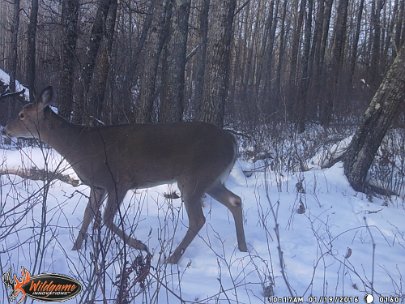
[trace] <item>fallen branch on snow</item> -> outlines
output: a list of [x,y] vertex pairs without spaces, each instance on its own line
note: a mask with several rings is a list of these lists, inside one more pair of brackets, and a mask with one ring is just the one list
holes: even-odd
[[16,175],[22,178],[33,180],[40,180],[44,181],[49,180],[54,180],[56,179],[71,185],[75,187],[79,186],[80,181],[71,177],[71,176],[56,172],[50,172],[43,169],[39,169],[34,167],[29,169],[0,169],[0,175]]

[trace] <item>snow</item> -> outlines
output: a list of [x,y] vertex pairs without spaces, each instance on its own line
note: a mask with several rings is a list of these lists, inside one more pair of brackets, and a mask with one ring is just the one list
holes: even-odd
[[[204,213],[207,219],[206,223],[184,254],[178,265],[164,264],[164,258],[181,240],[187,228],[188,220],[180,200],[167,200],[162,194],[177,190],[175,184],[128,192],[120,211],[127,232],[146,243],[153,254],[151,273],[146,281],[147,287],[144,291],[138,285],[130,289],[132,303],[181,303],[180,298],[185,301],[207,303],[270,303],[269,293],[281,298],[290,295],[280,267],[280,248],[283,254],[286,279],[294,295],[303,297],[305,303],[312,296],[357,296],[361,304],[366,294],[402,297],[404,303],[405,247],[405,205],[403,197],[372,198],[352,190],[344,175],[341,162],[328,169],[313,168],[305,172],[286,172],[264,171],[264,161],[254,163],[238,160],[227,181],[227,187],[243,199],[245,233],[249,249],[248,253],[238,252],[234,223],[231,215],[224,207],[207,196],[204,201]],[[25,180],[13,175],[2,175],[1,179],[0,202],[0,269],[2,273],[11,268],[17,275],[23,265],[33,274],[51,272],[72,276],[83,284],[85,291],[64,303],[86,303],[85,296],[94,295],[99,300],[106,298],[108,303],[113,303],[117,293],[116,278],[123,267],[123,245],[119,238],[112,235],[103,227],[98,229],[88,228],[93,240],[87,239],[85,248],[78,251],[71,250],[80,227],[89,192],[88,186],[74,187],[59,181],[52,181],[48,192],[44,182]],[[27,147],[21,150],[0,150],[0,168],[29,168],[35,166],[74,175],[69,165],[54,150]],[[98,240],[104,243],[103,259],[93,247]],[[94,280],[95,265],[104,270],[101,281]],[[7,302],[7,294],[4,285],[0,284],[0,302]],[[127,260],[135,259],[138,252],[127,247]],[[302,202],[304,212],[296,213]],[[252,174],[247,178],[243,171],[249,170]],[[304,190],[297,191],[300,181]],[[275,234],[277,221],[279,236]],[[351,257],[345,257],[351,249]]]
[[[22,90],[25,89],[24,96],[25,100],[27,101],[31,100],[29,98],[29,89],[24,86],[17,80],[16,81],[16,90],[17,92]],[[8,85],[10,81],[10,76],[5,71],[0,68],[0,81]]]

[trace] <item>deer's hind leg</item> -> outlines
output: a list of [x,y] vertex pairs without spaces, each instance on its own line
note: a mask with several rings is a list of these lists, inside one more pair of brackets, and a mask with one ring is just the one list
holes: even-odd
[[242,204],[240,197],[235,194],[226,188],[222,183],[218,183],[211,187],[207,192],[208,194],[219,202],[226,206],[230,211],[234,219],[237,237],[238,245],[239,250],[243,252],[247,252],[247,247],[245,239],[244,227],[243,227]]
[[90,197],[87,205],[85,211],[82,225],[73,247],[72,250],[79,250],[82,246],[84,240],[86,236],[89,225],[94,218],[96,213],[100,208],[102,204],[105,193],[104,189],[92,187],[90,193]]

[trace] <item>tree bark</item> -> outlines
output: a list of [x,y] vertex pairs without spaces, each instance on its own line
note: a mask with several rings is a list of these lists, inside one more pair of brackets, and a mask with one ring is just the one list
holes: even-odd
[[396,58],[387,73],[363,116],[363,120],[360,126],[356,132],[344,156],[344,171],[351,185],[356,191],[367,192],[373,189],[369,184],[367,180],[367,173],[373,161],[375,155],[388,129],[398,113],[399,106],[404,103],[405,97],[405,45],[403,45]]
[[118,5],[117,0],[110,0],[109,10],[105,22],[102,39],[97,58],[97,64],[95,67],[88,95],[89,115],[97,119],[102,119],[102,113],[104,105],[105,94],[110,66],[112,50],[114,39],[115,27]]
[[[11,49],[10,56],[10,70],[9,74],[10,76],[9,87],[11,92],[16,92],[16,75],[17,71],[18,51],[18,37],[20,18],[19,13],[20,15],[20,0],[15,0],[13,8],[13,22],[11,26],[11,42],[10,51]],[[13,99],[8,105],[8,117],[10,118],[14,112],[16,107]]]
[[325,62],[325,56],[326,50],[328,43],[328,39],[329,33],[332,8],[334,0],[326,0],[324,3],[324,8],[322,27],[321,44],[320,42],[319,52],[315,59],[316,63],[315,62],[316,67],[315,74],[316,76],[314,88],[318,95],[316,99],[317,99],[318,116],[321,123],[323,119],[326,95],[323,88],[327,87],[326,75]]
[[299,86],[298,102],[298,106],[297,110],[298,114],[298,132],[301,133],[305,131],[305,124],[307,119],[306,115],[307,111],[307,100],[309,84],[311,76],[310,73],[310,54],[311,44],[312,22],[313,0],[308,0],[307,16],[305,24],[304,40],[303,47],[302,70],[302,74]]
[[371,77],[370,82],[373,90],[377,89],[379,83],[381,79],[380,76],[380,48],[381,40],[380,42],[381,36],[381,11],[385,3],[385,0],[373,0],[372,10],[371,15],[372,37],[372,49],[371,53],[370,74]]
[[91,80],[93,73],[98,51],[100,47],[103,37],[105,24],[109,9],[111,0],[99,0],[99,5],[97,9],[95,20],[92,26],[91,34],[89,44],[86,50],[86,56],[85,63],[82,69],[82,79],[84,88],[86,94],[88,91],[90,86]]
[[[348,76],[349,76],[348,83],[350,86],[350,88],[353,88],[353,78],[355,70],[357,57],[358,48],[358,44],[360,36],[361,30],[361,20],[363,12],[364,2],[364,0],[360,0],[360,4],[359,4],[357,17],[356,24],[356,29],[355,36],[353,42],[351,55],[350,62],[350,72]],[[349,102],[348,105],[350,104]]]
[[138,123],[149,123],[153,122],[154,103],[156,95],[156,83],[160,56],[167,37],[166,32],[170,21],[171,5],[170,0],[154,0],[153,14],[151,28],[149,32],[149,36],[146,42],[144,53],[144,60],[142,74],[140,84],[140,93],[138,102],[136,106],[135,121]]
[[206,61],[208,33],[208,19],[210,0],[201,0],[201,7],[200,12],[198,17],[199,27],[199,42],[200,44],[196,56],[196,70],[195,89],[194,100],[195,108],[198,109],[200,108],[203,102],[204,86],[204,80]]
[[309,67],[311,71],[312,77],[310,85],[310,90],[308,100],[311,100],[308,105],[308,113],[309,119],[317,119],[317,115],[319,99],[319,83],[321,76],[322,67],[320,65],[320,57],[322,38],[322,32],[324,19],[325,9],[325,0],[317,0],[316,10],[317,10],[316,14],[314,27],[313,40],[311,48],[310,55]]
[[170,28],[170,39],[166,45],[165,68],[162,72],[163,76],[162,94],[160,99],[159,122],[167,123],[172,122],[178,122],[182,120],[184,105],[185,68],[186,64],[187,39],[188,33],[188,23],[191,0],[170,0],[173,2],[171,23]]
[[19,14],[20,12],[20,0],[16,0],[14,1],[13,12],[13,22],[11,26],[11,46],[10,48],[11,52],[9,56],[10,56],[10,80],[9,84],[11,93],[16,91],[16,75],[17,71],[18,51],[18,37],[20,18]]
[[293,34],[292,42],[291,59],[290,67],[289,84],[289,90],[288,101],[289,105],[287,110],[290,118],[291,119],[296,122],[298,119],[297,107],[298,89],[298,78],[297,74],[298,66],[298,57],[300,49],[301,34],[303,27],[303,23],[306,4],[306,0],[301,0],[299,7],[298,15],[295,30]]
[[92,27],[89,44],[86,49],[86,53],[83,66],[82,67],[80,77],[81,82],[79,88],[78,93],[80,101],[74,104],[75,107],[73,119],[75,123],[82,123],[84,117],[88,118],[88,106],[87,102],[88,94],[95,66],[97,56],[102,40],[104,31],[105,23],[110,6],[111,0],[99,0],[99,4],[97,8],[96,16]]
[[[278,17],[279,2],[272,1],[266,23],[267,28],[265,32],[266,40],[266,44],[263,51],[264,63],[264,70],[260,74],[264,73],[264,82],[263,95],[260,99],[265,105],[260,107],[260,100],[259,103],[259,108],[265,111],[270,114],[276,112],[278,106],[277,102],[274,102],[272,93],[273,89],[272,83],[273,79],[273,55],[276,43],[275,42],[275,37],[278,21],[279,15]],[[260,86],[260,77],[259,79],[259,88]]]
[[36,62],[36,36],[37,28],[38,4],[38,0],[32,0],[31,5],[30,19],[28,27],[27,40],[27,80],[28,84],[30,101],[33,102],[35,97],[35,82],[36,74],[35,76]]
[[330,77],[330,83],[326,100],[325,100],[322,113],[321,120],[322,125],[327,127],[330,124],[333,111],[334,111],[338,93],[338,87],[344,56],[344,49],[346,37],[347,27],[348,0],[340,0],[338,5],[334,36],[333,42],[332,57],[329,71]]
[[62,24],[63,28],[61,65],[61,81],[59,91],[59,112],[61,116],[69,120],[71,115],[73,102],[74,69],[74,65],[76,58],[76,44],[78,35],[77,30],[79,7],[79,0],[74,0],[70,1],[62,1]]
[[[281,25],[279,39],[279,53],[275,81],[275,105],[278,109],[282,104],[282,71],[284,64],[285,48],[287,33],[289,26],[289,20],[287,25],[286,23],[287,5],[287,1],[284,1],[282,14],[280,22]],[[284,113],[284,111],[279,111],[282,112]]]
[[404,37],[405,31],[405,5],[405,1],[400,1],[399,11],[398,12],[396,20],[395,29],[395,36],[394,55],[398,54],[397,53],[397,51],[401,46],[402,42],[403,44],[403,39],[401,42],[401,32]]
[[204,100],[200,112],[199,119],[216,125],[222,128],[224,118],[225,108],[225,104],[227,97],[230,67],[231,44],[233,33],[233,21],[236,4],[236,0],[212,0],[210,9],[212,18],[208,34],[207,63],[204,82]]

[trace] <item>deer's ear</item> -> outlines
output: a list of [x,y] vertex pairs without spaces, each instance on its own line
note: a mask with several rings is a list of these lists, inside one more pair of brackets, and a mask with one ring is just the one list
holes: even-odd
[[53,96],[53,90],[52,86],[49,86],[45,88],[41,93],[38,100],[39,104],[44,108],[47,106],[52,104]]

